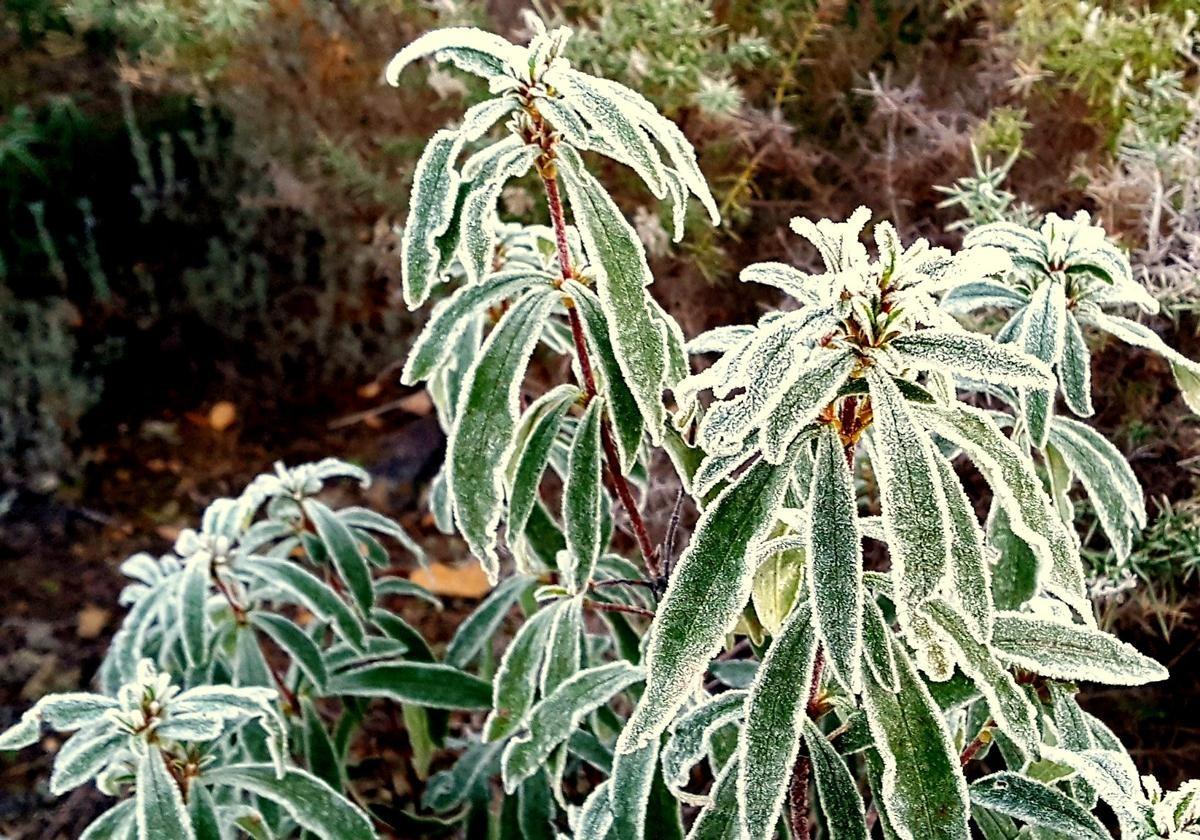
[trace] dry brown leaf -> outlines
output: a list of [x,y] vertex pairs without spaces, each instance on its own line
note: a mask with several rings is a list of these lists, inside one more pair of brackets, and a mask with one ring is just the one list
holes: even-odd
[[412,581],[441,596],[480,599],[490,592],[491,587],[482,568],[475,559],[466,563],[453,566],[437,562],[432,563],[428,569],[417,569],[409,576]]
[[208,425],[217,432],[223,432],[237,421],[237,410],[235,405],[228,401],[219,401],[213,405],[208,414]]
[[79,612],[77,616],[77,636],[82,639],[89,640],[98,638],[111,617],[111,611],[93,604],[87,604]]

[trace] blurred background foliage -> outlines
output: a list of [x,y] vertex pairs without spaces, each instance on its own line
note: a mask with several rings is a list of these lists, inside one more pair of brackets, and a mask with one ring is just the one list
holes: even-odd
[[[395,396],[389,365],[402,357],[415,320],[398,303],[398,241],[413,165],[425,138],[483,92],[472,81],[432,67],[408,75],[399,90],[382,84],[382,65],[397,48],[431,27],[472,23],[518,36],[520,0],[0,0],[0,475],[7,487],[80,493],[109,442],[171,406],[193,409],[236,390],[242,410],[284,435],[298,417],[337,418]],[[1172,342],[1195,357],[1200,285],[1200,37],[1194,0],[532,0],[541,15],[578,28],[568,50],[573,62],[643,91],[682,126],[696,145],[727,222],[716,231],[697,223],[675,251],[634,176],[614,168],[605,175],[654,256],[657,294],[691,333],[774,303],[737,284],[735,267],[763,259],[810,260],[780,234],[791,215],[842,217],[863,203],[894,219],[903,236],[953,243],[972,223],[1087,207],[1130,249],[1139,274],[1171,318]],[[1165,631],[1187,622],[1199,547],[1197,428],[1181,415],[1146,357],[1111,352],[1097,422],[1122,443],[1163,512],[1128,565],[1096,551],[1097,594]],[[535,222],[539,209],[520,185],[504,191],[506,216]]]

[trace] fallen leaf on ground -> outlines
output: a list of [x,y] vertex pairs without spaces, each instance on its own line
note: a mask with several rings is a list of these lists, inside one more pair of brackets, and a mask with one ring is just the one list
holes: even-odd
[[478,599],[490,592],[491,587],[482,568],[477,561],[473,560],[467,563],[453,566],[437,562],[432,563],[428,569],[417,569],[409,576],[412,581],[441,596]]
[[98,638],[105,627],[111,615],[111,611],[93,604],[87,604],[79,612],[77,616],[77,637],[88,640]]
[[213,405],[209,412],[208,423],[211,428],[218,432],[225,431],[237,421],[237,410],[235,405],[228,401],[219,401]]

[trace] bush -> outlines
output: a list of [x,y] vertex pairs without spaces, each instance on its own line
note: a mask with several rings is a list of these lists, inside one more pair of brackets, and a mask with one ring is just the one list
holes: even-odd
[[[419,158],[401,250],[404,301],[413,309],[439,297],[402,373],[406,383],[426,382],[450,441],[443,469],[430,490],[436,522],[460,534],[495,586],[436,663],[428,645],[378,598],[422,593],[407,580],[375,571],[391,564],[377,534],[418,550],[398,527],[362,508],[334,510],[316,498],[328,478],[366,476],[343,462],[326,461],[260,477],[238,499],[218,500],[167,559],[131,559],[130,611],[101,672],[102,695],[51,695],[0,738],[8,749],[33,743],[42,724],[80,731],[59,754],[52,784],[59,791],[99,776],[104,791],[128,795],[93,826],[93,836],[214,836],[214,824],[342,837],[371,836],[373,821],[348,799],[347,747],[371,697],[402,704],[418,765],[444,744],[464,748],[454,765],[429,779],[422,804],[444,824],[492,825],[501,836],[678,837],[726,837],[810,837],[810,783],[828,835],[929,838],[1015,837],[1020,823],[1039,833],[1110,836],[1095,810],[1102,801],[1125,837],[1172,837],[1198,828],[1196,782],[1164,795],[1108,729],[1075,702],[1079,681],[1131,686],[1166,678],[1166,669],[1095,626],[1069,492],[1079,483],[1116,555],[1126,558],[1146,518],[1141,488],[1118,450],[1078,418],[1093,414],[1087,328],[1164,355],[1190,408],[1200,411],[1200,367],[1114,307],[1156,308],[1122,253],[1086,215],[978,224],[957,252],[902,238],[886,220],[874,224],[875,256],[860,240],[872,213],[861,207],[845,221],[791,221],[825,263],[819,275],[770,261],[745,267],[741,280],[772,287],[794,300],[751,324],[727,324],[690,339],[648,292],[653,279],[640,238],[588,166],[598,157],[629,167],[668,208],[677,240],[693,196],[716,225],[718,210],[684,134],[631,88],[574,69],[562,54],[570,32],[534,21],[528,47],[476,29],[441,29],[408,44],[386,71],[393,84],[409,64],[428,55],[485,79],[492,97],[470,107],[458,128],[437,131]],[[501,226],[495,211],[504,184],[532,172],[543,185],[550,227]],[[681,487],[670,522],[657,540],[639,502],[664,482]],[[1011,313],[994,338],[966,328],[951,316],[986,309]],[[488,711],[481,727],[448,741],[445,711]],[[493,669],[491,640],[516,604],[524,620]],[[958,475],[960,457],[981,473],[989,493]],[[864,558],[886,549],[887,571],[868,570]],[[699,516],[682,551],[681,523],[694,507]],[[715,362],[693,374],[688,355],[716,355]],[[494,776],[508,796],[493,807]]]

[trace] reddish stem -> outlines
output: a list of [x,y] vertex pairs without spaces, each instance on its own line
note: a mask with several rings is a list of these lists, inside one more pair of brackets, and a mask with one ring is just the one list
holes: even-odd
[[[808,785],[810,773],[809,759],[802,744],[793,768],[789,794],[790,821],[793,840],[810,840],[810,827],[808,819]],[[811,718],[816,719],[821,713],[819,691],[824,668],[824,653],[822,647],[818,645],[813,668],[812,678],[809,687],[805,713]]]
[[[647,569],[651,576],[658,578],[661,574],[657,553],[632,492],[622,472],[620,459],[609,420],[604,416],[601,425],[601,437],[609,479],[627,513]],[[562,277],[566,280],[575,277],[568,246],[566,220],[554,166],[553,148],[547,150],[538,168],[545,188],[549,210],[554,229]],[[573,300],[568,296],[565,301],[571,328],[573,340],[585,391],[586,402],[590,402],[597,394],[594,373],[581,321]]]

